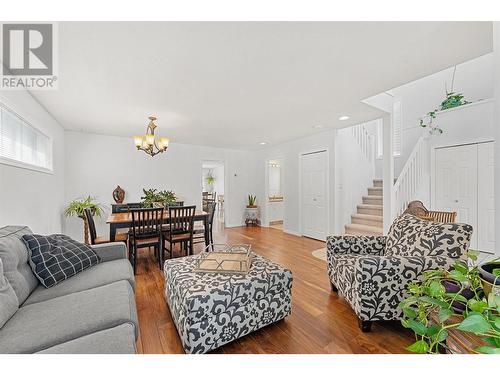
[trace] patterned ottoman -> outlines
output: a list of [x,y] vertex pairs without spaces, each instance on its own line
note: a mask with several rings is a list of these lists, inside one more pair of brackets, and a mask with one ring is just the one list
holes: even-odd
[[185,351],[189,353],[205,353],[286,317],[291,313],[291,300],[292,272],[260,256],[254,254],[252,266],[247,275],[234,275],[215,273],[193,273],[196,255],[165,261],[164,267],[165,283],[165,297]]

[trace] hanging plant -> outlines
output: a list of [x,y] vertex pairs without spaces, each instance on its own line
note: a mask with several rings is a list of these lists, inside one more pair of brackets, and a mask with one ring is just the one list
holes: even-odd
[[433,110],[427,113],[428,121],[426,122],[422,119],[420,119],[420,126],[424,128],[428,128],[431,135],[436,134],[442,134],[443,130],[439,126],[434,124],[433,121],[435,119],[438,112],[468,104],[471,103],[464,99],[464,95],[460,93],[453,92],[454,81],[455,77],[456,67],[455,65],[452,78],[451,90],[449,93],[445,83],[445,88],[446,96],[445,100],[441,103],[439,108]]

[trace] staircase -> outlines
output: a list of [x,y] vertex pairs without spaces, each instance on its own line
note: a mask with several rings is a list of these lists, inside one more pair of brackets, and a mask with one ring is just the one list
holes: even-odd
[[373,187],[368,188],[368,195],[362,197],[362,203],[357,206],[357,213],[351,215],[351,223],[346,225],[345,226],[345,234],[358,235],[383,235],[383,179],[375,179],[373,182]]

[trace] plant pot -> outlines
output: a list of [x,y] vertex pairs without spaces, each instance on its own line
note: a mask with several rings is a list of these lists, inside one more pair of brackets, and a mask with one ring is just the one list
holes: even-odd
[[[479,267],[479,271],[481,278],[492,284],[500,285],[500,276],[497,276],[493,275],[493,270],[498,269],[500,269],[500,262],[488,262],[481,264]],[[495,281],[496,278],[496,283]]]
[[[461,289],[461,284],[455,280],[449,279],[445,279],[441,281],[441,282],[445,289],[447,293],[458,293],[459,291],[462,296],[468,300],[472,299],[475,295],[473,291],[468,287],[465,288],[460,292]],[[463,313],[466,309],[466,304],[457,300],[452,303],[452,307],[455,312],[459,314]]]
[[493,275],[493,269],[500,269],[500,262],[488,262],[479,266],[479,273],[483,288],[486,298],[488,298],[489,294],[492,293],[496,295],[500,295],[500,277]]
[[251,209],[255,209],[259,206],[255,205],[247,205],[246,208]]

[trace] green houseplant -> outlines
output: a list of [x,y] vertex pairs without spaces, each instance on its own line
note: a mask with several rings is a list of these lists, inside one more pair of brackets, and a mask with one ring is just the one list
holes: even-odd
[[248,201],[247,208],[255,208],[257,207],[256,202],[256,196],[254,195],[248,195]]
[[76,216],[82,219],[84,223],[84,239],[86,244],[90,243],[89,242],[88,233],[88,224],[85,218],[84,213],[85,209],[90,209],[93,216],[101,217],[104,210],[102,205],[98,202],[96,202],[94,197],[88,196],[85,198],[81,198],[71,201],[64,211],[65,216],[68,217]]
[[214,184],[216,180],[214,176],[210,173],[205,177],[206,181],[210,188],[210,190],[213,190],[213,184]]
[[[425,272],[420,280],[409,284],[406,289],[408,297],[399,304],[403,312],[402,325],[415,333],[415,342],[406,349],[418,353],[439,353],[448,349],[446,342],[449,332],[454,329],[471,333],[482,339],[485,345],[469,349],[474,352],[500,354],[500,296],[493,293],[486,296],[483,291],[481,278],[477,264],[477,253],[471,250],[468,254],[469,262],[457,261],[451,271],[441,269]],[[452,291],[444,286],[450,281],[459,286],[458,290]],[[471,294],[467,296],[463,291],[467,290]],[[457,302],[464,308],[458,309]]]
[[172,203],[176,202],[176,195],[171,191],[164,190],[162,191],[157,191],[157,189],[143,189],[143,196],[141,197],[142,203],[144,207],[151,207],[160,206],[167,207]]
[[453,91],[454,81],[456,71],[456,67],[455,65],[452,78],[451,90],[449,93],[445,85],[445,98],[440,104],[439,108],[433,110],[427,113],[428,120],[420,119],[419,125],[424,128],[428,128],[430,134],[442,134],[443,130],[439,126],[434,124],[434,121],[438,112],[468,104],[471,103],[464,99],[464,95],[460,93],[456,93]]

